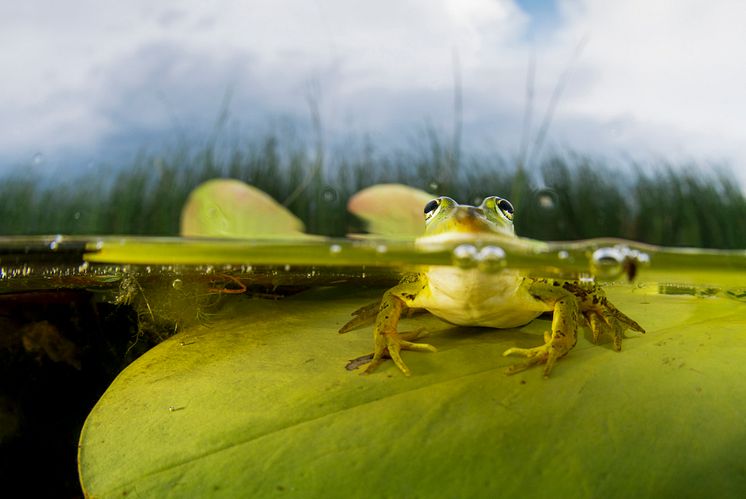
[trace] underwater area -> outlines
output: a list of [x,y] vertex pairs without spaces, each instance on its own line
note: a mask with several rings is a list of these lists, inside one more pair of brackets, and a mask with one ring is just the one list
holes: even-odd
[[[735,495],[746,486],[741,426],[746,393],[739,381],[744,369],[746,270],[744,197],[730,176],[661,169],[610,180],[605,167],[556,157],[532,174],[520,169],[476,167],[454,171],[450,182],[424,181],[437,165],[424,163],[421,172],[382,173],[366,180],[361,165],[347,178],[313,176],[299,193],[282,183],[292,165],[273,154],[186,170],[153,157],[91,194],[29,185],[25,192],[9,180],[0,207],[5,235],[0,240],[0,274],[2,402],[0,446],[3,474],[27,493],[98,496],[318,496],[334,490],[340,495],[477,495],[498,491],[509,495],[538,496],[549,488],[559,495],[598,496]],[[595,339],[590,322],[579,322],[577,344],[558,360],[546,378],[542,363],[509,375],[505,372],[523,360],[502,355],[508,349],[538,347],[552,326],[552,313],[544,313],[525,325],[500,329],[455,325],[430,314],[403,314],[399,332],[416,330],[437,352],[402,351],[409,377],[387,359],[369,374],[361,375],[374,348],[371,321],[338,335],[353,313],[374,304],[407,273],[437,268],[471,272],[481,280],[515,271],[528,278],[598,284],[613,305],[644,328],[645,334],[627,330],[619,353],[610,333]],[[504,195],[515,207],[516,237],[481,237],[417,244],[424,200],[443,195],[477,206],[491,194]],[[187,223],[189,203],[197,203],[195,223]],[[260,197],[269,191],[279,203]],[[41,469],[48,480],[34,480]],[[243,224],[261,218],[262,226]]]

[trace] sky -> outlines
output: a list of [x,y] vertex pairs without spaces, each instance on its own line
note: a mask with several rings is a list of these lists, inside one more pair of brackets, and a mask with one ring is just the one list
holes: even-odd
[[[460,117],[464,149],[496,151],[510,158],[528,153],[531,160],[556,150],[631,160],[708,164],[727,162],[746,182],[746,9],[740,1],[646,0],[267,0],[203,0],[102,2],[98,0],[0,2],[0,173],[19,166],[44,174],[64,168],[78,170],[126,161],[142,150],[157,151],[182,140],[199,142],[214,132],[219,116],[226,110],[231,129],[247,136],[258,136],[286,122],[307,126],[315,105],[328,143],[343,143],[365,137],[380,147],[404,147],[428,125],[448,137]],[[461,96],[460,114],[454,104],[455,88]]]

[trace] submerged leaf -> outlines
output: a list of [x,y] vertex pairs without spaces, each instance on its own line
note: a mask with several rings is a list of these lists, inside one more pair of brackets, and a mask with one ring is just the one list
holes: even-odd
[[319,237],[305,234],[303,222],[264,192],[241,181],[230,179],[214,179],[203,183],[191,192],[181,213],[181,236],[192,237],[240,238],[257,239],[267,238],[286,239],[305,239]]
[[501,330],[452,327],[427,314],[402,321],[402,330],[425,326],[438,353],[404,353],[414,375],[407,379],[389,362],[367,377],[344,369],[347,361],[373,349],[369,329],[336,334],[351,312],[377,296],[343,289],[314,290],[279,302],[255,300],[235,302],[224,318],[183,332],[158,345],[125,370],[103,396],[87,419],[81,436],[79,462],[82,484],[88,496],[273,497],[356,497],[525,497],[714,496],[735,495],[746,487],[743,411],[746,401],[746,321],[741,303],[726,299],[655,295],[650,288],[608,288],[608,296],[623,310],[640,321],[649,334],[627,338],[622,353],[613,352],[608,338],[601,346],[591,345],[587,331],[567,357],[560,360],[549,380],[542,379],[541,368],[506,377],[503,369],[515,360],[500,356],[507,347],[539,345],[550,321],[543,317],[520,329]]
[[436,196],[420,190],[400,184],[378,184],[365,189],[352,196],[348,203],[348,210],[365,221],[369,233],[390,238],[415,238],[424,234],[424,228],[423,207]]

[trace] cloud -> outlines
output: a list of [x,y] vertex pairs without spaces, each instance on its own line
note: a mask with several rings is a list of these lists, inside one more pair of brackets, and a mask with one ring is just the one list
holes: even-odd
[[[603,124],[623,120],[631,137],[638,141],[633,129],[655,131],[652,138],[660,142],[659,154],[726,156],[737,152],[735,145],[746,140],[746,68],[743,64],[746,36],[742,28],[746,21],[746,12],[739,2],[719,0],[705,4],[688,0],[679,2],[646,1],[606,2],[587,0],[564,4],[565,21],[563,31],[558,36],[563,45],[587,32],[590,40],[578,65],[589,80],[583,92],[567,96],[562,106],[564,116],[582,116]],[[609,128],[609,141],[613,143],[614,126]],[[657,148],[652,139],[645,147]],[[746,159],[741,151],[739,161]],[[634,141],[624,145],[634,147]]]
[[[354,132],[393,142],[429,121],[447,133],[453,121],[454,78],[458,67],[463,100],[464,143],[516,155],[521,142],[529,60],[536,56],[533,131],[535,135],[561,73],[570,70],[553,119],[546,148],[569,148],[579,152],[635,157],[710,158],[743,162],[746,124],[745,70],[742,63],[746,14],[737,2],[600,1],[561,1],[552,10],[559,18],[539,25],[544,31],[537,37],[529,15],[511,0],[410,0],[404,1],[296,0],[124,2],[109,3],[81,0],[71,2],[44,2],[42,7],[7,1],[0,9],[0,47],[0,65],[6,71],[0,101],[0,150],[6,158],[30,158],[39,150],[50,156],[134,153],[143,145],[153,147],[182,133],[197,137],[210,133],[226,95],[231,94],[231,115],[242,124],[256,127],[277,116],[308,122],[308,96],[316,98],[330,139]],[[580,41],[587,36],[587,43],[575,63],[569,63]]]

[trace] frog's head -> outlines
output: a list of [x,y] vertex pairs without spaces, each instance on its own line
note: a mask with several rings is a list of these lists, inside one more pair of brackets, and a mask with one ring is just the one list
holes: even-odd
[[508,236],[515,236],[513,221],[514,210],[512,204],[505,199],[494,196],[486,197],[478,207],[459,204],[451,198],[443,196],[430,201],[424,208],[426,227],[425,236],[487,236],[491,235]]

